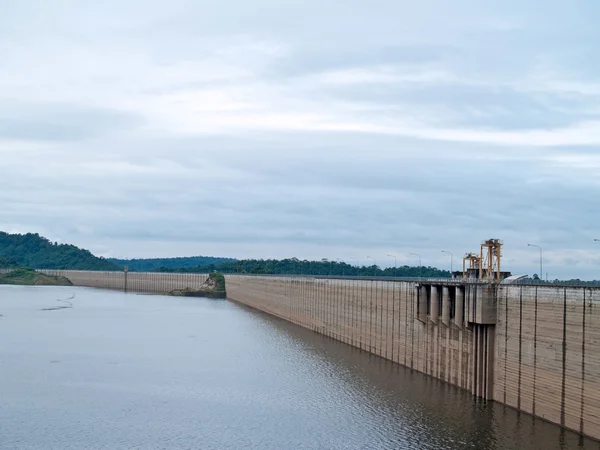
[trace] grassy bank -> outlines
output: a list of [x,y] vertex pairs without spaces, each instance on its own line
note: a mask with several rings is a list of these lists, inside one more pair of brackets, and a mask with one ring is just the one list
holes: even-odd
[[35,271],[36,270],[25,268],[19,268],[0,275],[0,284],[21,285],[36,285],[59,286],[70,286],[73,284],[66,278],[46,275]]

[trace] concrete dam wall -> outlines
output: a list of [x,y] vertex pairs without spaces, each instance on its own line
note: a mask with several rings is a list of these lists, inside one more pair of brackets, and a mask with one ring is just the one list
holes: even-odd
[[600,290],[592,288],[468,284],[425,281],[421,283],[397,281],[320,279],[297,277],[227,276],[228,298],[279,317],[472,392],[475,396],[499,402],[600,440]]
[[438,327],[432,322],[421,323],[416,319],[418,294],[413,283],[372,280],[342,280],[330,279],[227,276],[228,298],[274,315],[374,354],[467,389],[472,385],[473,370],[469,370],[473,363],[471,348],[473,344],[472,333],[458,327]]
[[103,271],[50,270],[49,270],[38,270],[48,275],[63,276],[67,278],[76,286],[93,287],[105,289],[112,289],[133,292],[157,294],[168,294],[174,290],[190,288],[199,288],[205,281],[209,274],[185,273],[126,272]]
[[494,400],[595,438],[600,440],[600,289],[592,288],[529,286],[508,286],[500,288],[498,295]]
[[[494,285],[447,280],[400,281],[228,275],[226,279],[228,296],[232,300],[281,318],[472,392],[474,396],[502,403],[596,439],[600,439],[600,288],[511,285]],[[208,274],[142,273],[66,271],[44,270],[48,274],[66,276],[74,285],[124,290],[135,292],[167,294],[173,290],[200,287]]]

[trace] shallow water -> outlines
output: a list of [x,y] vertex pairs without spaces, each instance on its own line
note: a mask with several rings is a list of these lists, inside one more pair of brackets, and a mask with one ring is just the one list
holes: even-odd
[[[499,405],[478,402],[465,392],[288,323],[223,300],[138,295],[84,288],[0,286],[0,449],[397,449],[401,448],[436,449],[543,449],[600,448],[597,442],[579,440],[579,436]],[[71,308],[47,310],[67,303],[56,301],[74,296]]]

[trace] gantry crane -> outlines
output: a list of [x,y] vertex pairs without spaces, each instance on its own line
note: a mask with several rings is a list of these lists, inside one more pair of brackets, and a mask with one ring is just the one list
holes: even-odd
[[480,265],[481,260],[480,256],[479,256],[474,253],[467,253],[463,258],[463,279],[469,278],[469,273],[476,275],[480,269],[481,263]]
[[482,280],[486,279],[490,281],[496,280],[501,281],[501,264],[502,248],[503,242],[498,239],[489,239],[481,242],[481,248],[480,259],[481,265],[479,273],[479,279]]

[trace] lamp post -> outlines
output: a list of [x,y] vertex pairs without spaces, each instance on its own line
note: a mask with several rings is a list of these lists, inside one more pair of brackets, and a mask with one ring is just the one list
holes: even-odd
[[397,276],[397,260],[396,256],[388,254],[388,255],[386,256],[391,257],[394,259],[394,278],[398,277]]
[[446,253],[450,255],[451,259],[451,268],[450,273],[452,277],[453,269],[453,255],[452,253],[448,251],[442,250],[442,253]]
[[369,259],[373,259],[374,271],[374,275],[375,277],[376,271],[375,273],[376,269],[376,262],[375,258],[368,256],[366,257]]
[[415,253],[411,253],[409,254],[414,255],[418,257],[419,263],[419,280],[421,277],[422,269],[421,258],[420,254]]
[[539,260],[540,268],[540,273],[539,277],[541,281],[542,278],[543,270],[543,252],[542,247],[537,245],[531,244],[528,243],[527,246],[532,247],[538,248],[539,249],[540,257],[540,262]]

